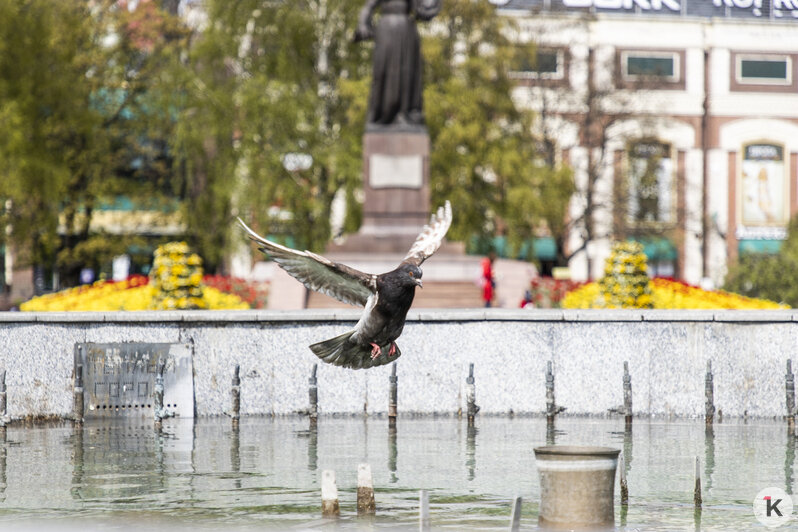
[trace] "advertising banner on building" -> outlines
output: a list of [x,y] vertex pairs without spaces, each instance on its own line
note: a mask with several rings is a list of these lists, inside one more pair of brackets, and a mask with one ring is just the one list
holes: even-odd
[[789,186],[786,174],[783,146],[767,143],[752,143],[743,147],[740,177],[741,221],[742,225],[748,228],[755,227],[784,226],[789,222]]

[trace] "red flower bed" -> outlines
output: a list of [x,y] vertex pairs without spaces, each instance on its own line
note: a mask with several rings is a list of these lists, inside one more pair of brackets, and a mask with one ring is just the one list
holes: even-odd
[[261,309],[266,307],[267,295],[268,293],[267,286],[263,284],[252,283],[243,279],[233,277],[218,275],[207,275],[203,277],[203,284],[215,288],[221,292],[233,294],[239,297],[254,309]]
[[537,277],[531,280],[529,292],[521,303],[521,307],[531,306],[535,308],[560,308],[562,300],[568,292],[577,288],[585,283],[569,280],[555,279],[551,277]]

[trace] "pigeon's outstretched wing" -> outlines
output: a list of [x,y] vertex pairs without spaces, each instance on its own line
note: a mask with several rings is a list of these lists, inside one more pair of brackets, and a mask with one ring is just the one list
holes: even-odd
[[452,211],[450,202],[447,200],[444,206],[438,208],[437,213],[432,215],[429,224],[424,227],[405,257],[402,262],[414,264],[418,267],[439,248],[452,222]]
[[247,232],[250,238],[258,245],[259,249],[273,260],[287,272],[302,283],[309,289],[320,292],[348,304],[364,306],[370,296],[376,293],[376,275],[364,273],[311,252],[295,250],[270,241],[260,236],[251,229],[239,218],[239,223]]

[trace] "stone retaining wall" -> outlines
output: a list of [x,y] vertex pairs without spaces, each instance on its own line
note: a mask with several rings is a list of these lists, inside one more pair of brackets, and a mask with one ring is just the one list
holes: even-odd
[[[545,362],[553,361],[556,402],[572,414],[602,415],[622,403],[623,361],[629,361],[635,414],[699,416],[704,412],[704,382],[707,360],[713,361],[716,406],[727,416],[783,416],[785,412],[785,365],[798,345],[798,311],[571,311],[478,309],[453,311],[412,310],[399,344],[403,353],[397,364],[399,413],[452,414],[465,407],[465,384],[469,363],[475,363],[476,398],[482,414],[541,414],[545,408]],[[231,378],[235,364],[241,365],[241,414],[291,414],[308,407],[308,378],[317,359],[306,346],[349,330],[360,311],[319,311],[295,311],[55,313],[0,313],[0,367],[7,370],[8,412],[12,417],[70,415],[72,404],[74,347],[77,342],[187,342],[193,345],[194,391],[197,416],[222,415],[229,411]],[[371,414],[387,412],[389,366],[368,370],[345,370],[321,363],[318,370],[319,407],[322,414]]]

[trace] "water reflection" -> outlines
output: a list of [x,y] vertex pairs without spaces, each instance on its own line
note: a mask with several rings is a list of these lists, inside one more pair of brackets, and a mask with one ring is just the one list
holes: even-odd
[[81,497],[79,487],[83,484],[84,468],[84,444],[83,440],[84,428],[82,423],[73,425],[72,436],[71,435],[73,448],[72,455],[72,483],[70,491],[72,497],[78,501]]
[[784,467],[785,481],[785,492],[791,495],[793,494],[792,486],[793,484],[793,467],[795,459],[795,440],[796,438],[793,430],[789,429],[787,433],[787,439],[785,455],[785,463]]
[[240,437],[238,423],[235,423],[231,431],[230,444],[230,456],[231,470],[233,473],[235,478],[234,483],[235,488],[240,489],[242,486],[241,478],[239,474],[241,470],[240,445]]
[[388,434],[388,471],[390,471],[390,483],[395,483],[399,480],[396,474],[397,470],[397,460],[398,456],[397,439],[397,430],[396,421],[389,423]]
[[474,424],[468,423],[467,427],[466,444],[466,460],[465,462],[468,473],[468,480],[471,481],[475,479],[476,459],[476,438],[478,431]]
[[[357,465],[365,460],[371,465],[377,496],[378,513],[375,528],[412,527],[417,523],[418,489],[431,490],[433,526],[454,529],[507,529],[510,499],[518,492],[526,500],[521,529],[535,529],[539,492],[533,448],[548,443],[610,446],[621,449],[629,486],[630,506],[617,505],[616,523],[627,530],[738,530],[753,527],[749,494],[763,487],[784,485],[793,492],[796,437],[788,435],[783,459],[773,460],[773,442],[785,437],[783,424],[753,419],[725,422],[722,429],[706,430],[702,420],[672,422],[635,419],[634,432],[620,419],[557,418],[556,429],[543,418],[479,418],[479,429],[455,418],[407,418],[392,428],[383,419],[321,417],[309,431],[307,418],[243,418],[239,430],[231,430],[228,419],[164,420],[162,432],[153,431],[152,424],[88,422],[83,426],[9,427],[8,440],[0,434],[0,530],[9,523],[44,517],[83,516],[113,520],[126,516],[120,526],[141,521],[164,520],[187,528],[200,520],[206,528],[293,528],[318,519],[320,510],[318,469],[335,469],[342,509],[341,528],[355,528],[354,507]],[[700,514],[688,503],[693,489],[685,480],[685,471],[693,471],[695,456],[703,456],[706,502]],[[403,461],[398,461],[398,448],[402,447]]]
[[306,438],[308,442],[307,447],[307,467],[308,471],[316,471],[318,468],[318,424],[316,419],[310,419],[308,430],[297,430],[295,434],[297,438]]
[[633,461],[633,441],[632,424],[625,424],[625,428],[623,436],[623,443],[622,450],[624,457],[624,465],[627,478],[631,470]]
[[0,427],[0,503],[5,502],[6,498],[7,472],[7,436],[5,427]]
[[308,450],[308,471],[316,471],[318,468],[318,429],[316,420],[311,420],[309,429]]
[[713,425],[706,425],[705,432],[705,458],[704,462],[705,464],[704,479],[702,479],[706,492],[709,493],[712,488],[713,479],[713,475],[715,467],[715,437]]

